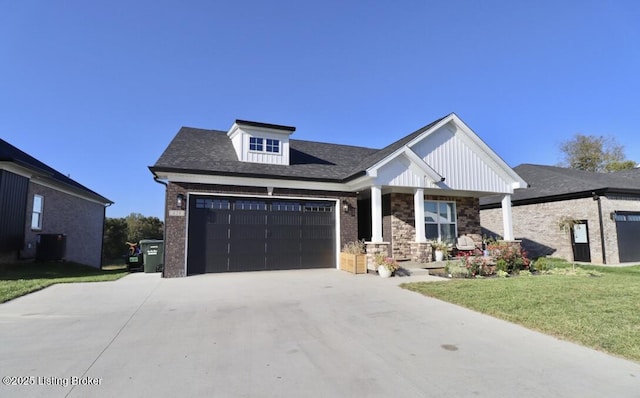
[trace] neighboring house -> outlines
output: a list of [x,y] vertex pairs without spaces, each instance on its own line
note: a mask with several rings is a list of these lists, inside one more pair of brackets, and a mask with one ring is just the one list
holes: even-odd
[[[597,173],[559,167],[524,164],[513,169],[531,185],[529,189],[516,192],[511,199],[515,239],[522,239],[522,247],[529,252],[531,257],[550,255],[564,258],[570,261],[581,261],[599,264],[608,264],[640,261],[640,245],[637,240],[640,235],[640,170],[636,169],[612,173]],[[482,227],[489,231],[497,231],[500,235],[501,216],[499,197],[484,197],[480,201]]]
[[503,161],[455,114],[450,114],[381,149],[377,149],[290,139],[295,127],[236,120],[228,132],[182,127],[151,170],[156,181],[166,184],[165,243],[164,276],[173,277],[210,272],[337,267],[340,248],[349,241],[364,239],[368,241],[369,269],[373,268],[373,253],[382,252],[399,260],[430,261],[431,253],[429,240],[454,241],[459,235],[469,235],[480,242],[479,197],[495,194],[503,195],[505,240],[511,239],[510,198],[516,189],[525,187],[526,183]]
[[[57,252],[64,255],[62,259],[100,268],[105,212],[105,208],[112,202],[62,174],[6,142],[0,138],[0,262],[11,262],[21,259],[33,258],[38,254],[36,250],[38,242],[42,241],[41,252],[45,241],[50,248],[51,239],[42,239],[41,233],[47,238],[55,234],[61,236],[63,250]],[[61,244],[53,242],[54,247]]]

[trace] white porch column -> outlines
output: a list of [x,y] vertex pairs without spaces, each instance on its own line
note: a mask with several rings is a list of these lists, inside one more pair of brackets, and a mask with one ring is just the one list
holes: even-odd
[[414,222],[415,226],[415,241],[419,243],[426,242],[425,224],[424,207],[424,188],[416,188],[414,195],[414,212],[415,218]]
[[382,192],[380,186],[372,186],[371,189],[372,221],[372,233],[371,242],[378,243],[383,242],[382,227]]
[[503,197],[501,205],[502,209],[503,223],[503,227],[504,231],[503,238],[506,241],[514,241],[513,226],[512,216],[511,199],[511,195],[508,194]]

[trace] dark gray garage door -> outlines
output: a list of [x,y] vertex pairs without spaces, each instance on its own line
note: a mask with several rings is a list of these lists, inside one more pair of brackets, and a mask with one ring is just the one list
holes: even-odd
[[197,274],[201,273],[335,267],[335,203],[326,201],[312,201],[201,196],[191,195],[189,203],[189,219],[187,267],[187,274]]
[[640,261],[640,213],[634,212],[617,211],[615,214],[616,227],[617,231],[619,256],[620,262],[636,262]]

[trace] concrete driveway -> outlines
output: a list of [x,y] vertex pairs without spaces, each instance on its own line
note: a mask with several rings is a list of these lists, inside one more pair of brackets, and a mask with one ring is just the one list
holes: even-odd
[[4,383],[27,383],[32,385],[0,386],[0,396],[32,396],[63,397],[112,396],[304,397],[640,397],[640,365],[556,339],[397,287],[397,283],[408,278],[383,279],[372,275],[354,275],[327,269],[207,275],[177,279],[162,279],[156,274],[132,274],[116,282],[57,285],[0,306],[0,372]]

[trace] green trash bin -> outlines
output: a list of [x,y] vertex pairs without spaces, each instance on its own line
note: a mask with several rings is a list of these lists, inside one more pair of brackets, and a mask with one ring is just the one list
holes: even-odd
[[159,272],[162,271],[163,264],[163,260],[164,246],[163,240],[140,240],[140,248],[143,254],[144,264],[144,272],[147,273]]

